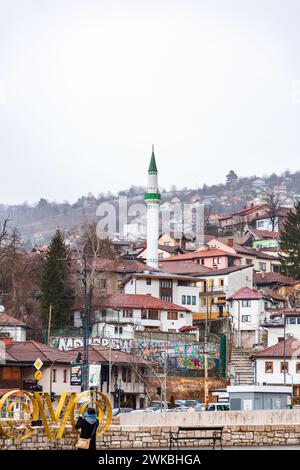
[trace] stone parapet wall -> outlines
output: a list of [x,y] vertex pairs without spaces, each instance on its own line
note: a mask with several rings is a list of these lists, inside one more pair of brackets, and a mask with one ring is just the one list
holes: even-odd
[[[300,424],[292,424],[288,425],[233,425],[225,427],[223,433],[223,446],[250,446],[295,445],[300,444]],[[110,427],[109,431],[105,434],[97,439],[97,449],[125,449],[168,448],[170,431],[176,432],[178,427],[163,426],[159,427],[155,426],[114,426]],[[45,436],[42,428],[37,428],[32,436],[26,440],[6,439],[0,435],[0,450],[49,450],[53,449],[60,450],[75,450],[78,436],[70,427],[65,430],[64,437],[58,441],[49,441]],[[180,448],[206,446],[208,445],[207,441],[200,441],[196,440],[180,441]],[[193,432],[189,432],[188,436],[194,436]]]

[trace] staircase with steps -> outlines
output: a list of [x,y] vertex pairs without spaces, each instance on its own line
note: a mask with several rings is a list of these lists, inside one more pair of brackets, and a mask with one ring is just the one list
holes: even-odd
[[251,352],[235,349],[233,349],[231,355],[230,371],[231,381],[231,385],[249,385],[254,384],[255,378],[254,365],[250,359],[251,355]]

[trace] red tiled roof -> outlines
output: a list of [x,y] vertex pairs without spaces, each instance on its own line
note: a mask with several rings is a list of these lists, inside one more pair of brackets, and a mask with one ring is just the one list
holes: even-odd
[[295,281],[293,279],[276,272],[268,272],[264,273],[255,273],[254,276],[254,281],[257,286],[262,285],[274,284],[287,285],[294,285]]
[[229,297],[228,296],[227,300],[257,300],[262,298],[262,296],[258,291],[251,289],[247,287],[243,287],[241,288]]
[[64,352],[57,349],[38,342],[32,341],[19,341],[6,346],[6,351],[12,358],[18,362],[32,363],[33,364],[37,358],[41,359],[43,363],[50,363],[54,361],[58,363],[71,363],[74,359],[74,354],[69,352],[64,351]]
[[7,313],[2,312],[1,314],[0,312],[0,326],[18,326],[27,327],[26,323],[9,315],[5,314]]
[[280,238],[280,232],[274,232],[265,230],[261,230],[251,229],[251,232],[261,239],[276,239]]
[[[110,358],[113,363],[123,364],[146,365],[149,363],[141,357],[134,354],[127,353],[123,351],[115,349],[110,350],[110,347],[105,347],[101,345],[97,345],[93,344],[88,346],[89,361],[97,363],[107,364],[110,362]],[[73,355],[79,351],[83,351],[83,347],[79,347],[72,350]]]
[[[132,259],[111,259],[99,258],[94,260],[94,259],[90,262],[91,268],[101,272],[107,272],[128,273],[138,271],[151,270],[153,271],[154,269],[139,261]],[[74,259],[74,265],[79,271],[80,267]]]
[[183,261],[167,262],[171,258],[167,258],[162,264],[160,259],[159,262],[159,267],[160,271],[167,273],[178,274],[197,274],[201,275],[206,273],[209,271],[215,271],[211,268],[208,268],[199,264],[192,262],[181,260]]
[[270,347],[262,351],[254,353],[252,357],[256,358],[265,357],[271,358],[272,357],[293,357],[297,358],[300,357],[300,341],[296,340],[296,339],[291,337],[285,340],[286,341],[281,341]]
[[191,312],[188,308],[183,307],[170,302],[159,299],[150,295],[136,294],[116,294],[111,297],[103,301],[103,307],[112,308],[147,309],[153,309],[175,311],[182,311]]
[[288,300],[283,296],[281,295],[276,291],[272,289],[264,289],[263,292],[266,296],[271,298],[275,300],[284,301],[286,302]]
[[182,255],[178,255],[170,257],[165,260],[160,260],[160,262],[170,262],[188,260],[189,260],[214,257],[231,257],[240,258],[240,256],[222,250],[216,249],[210,249],[206,250],[201,250],[196,252],[188,253]]
[[237,253],[243,254],[251,256],[255,256],[257,258],[263,259],[278,260],[278,258],[277,256],[273,256],[263,252],[247,247],[238,245],[239,244],[234,244],[234,248]]
[[223,275],[249,268],[253,267],[253,265],[245,265],[233,266],[225,268],[217,269],[206,267],[197,263],[192,262],[181,261],[169,263],[165,262],[163,264],[159,264],[160,271],[167,273],[191,275],[196,274],[200,276],[210,276]]
[[256,205],[250,206],[239,211],[233,213],[232,216],[237,215],[246,215],[251,212],[254,211],[254,212],[261,209],[265,207],[268,208],[268,205],[266,204],[259,204],[261,205]]

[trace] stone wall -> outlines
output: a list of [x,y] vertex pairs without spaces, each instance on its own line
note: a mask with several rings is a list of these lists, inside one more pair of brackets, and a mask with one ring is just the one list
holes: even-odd
[[[225,426],[223,434],[223,446],[250,446],[295,445],[300,444],[300,424],[278,425],[237,425]],[[171,431],[177,432],[177,427],[163,426],[159,427],[155,426],[120,426],[112,425],[108,432],[97,439],[97,449],[125,449],[132,448],[136,449],[155,448],[168,448],[170,430]],[[56,441],[49,441],[44,435],[43,428],[36,428],[34,435],[24,441],[7,439],[0,435],[0,450],[48,450],[52,449],[63,450],[72,450],[76,448],[77,434],[69,427],[67,426],[63,439]],[[181,441],[180,447],[190,447],[207,446],[207,441],[200,441],[196,440]],[[196,434],[189,432],[190,437]]]

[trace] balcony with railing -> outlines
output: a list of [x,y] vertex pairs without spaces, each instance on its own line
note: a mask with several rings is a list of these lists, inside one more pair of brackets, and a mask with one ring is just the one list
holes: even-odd
[[141,320],[139,316],[135,315],[133,311],[127,310],[104,310],[97,312],[95,318],[96,323],[111,323],[132,324],[140,324]]

